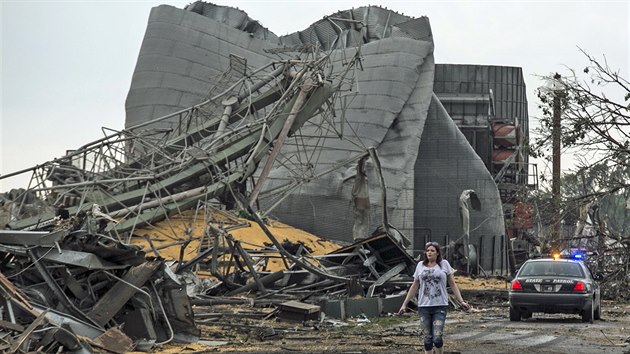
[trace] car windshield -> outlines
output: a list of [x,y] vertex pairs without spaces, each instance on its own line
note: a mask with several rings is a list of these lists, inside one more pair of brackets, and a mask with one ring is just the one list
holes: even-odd
[[524,264],[519,274],[522,276],[563,276],[584,278],[584,274],[579,264],[570,262],[549,261],[542,262],[531,262]]

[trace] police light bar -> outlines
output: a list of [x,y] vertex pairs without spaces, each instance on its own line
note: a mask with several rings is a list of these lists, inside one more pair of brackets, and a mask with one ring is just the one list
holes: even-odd
[[552,260],[566,259],[570,259],[582,261],[585,260],[588,255],[597,255],[597,252],[588,252],[580,250],[581,251],[574,251],[569,254],[565,251],[560,253],[558,252],[542,254],[536,256],[531,258],[537,258],[546,257],[554,259]]

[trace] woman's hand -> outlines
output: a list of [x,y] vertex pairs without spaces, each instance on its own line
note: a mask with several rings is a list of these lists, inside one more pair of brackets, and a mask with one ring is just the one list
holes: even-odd
[[472,308],[472,306],[466,302],[461,300],[460,305],[463,309],[465,312],[466,310],[466,312],[471,310]]
[[397,314],[401,316],[403,315],[406,311],[407,306],[406,305],[402,305]]

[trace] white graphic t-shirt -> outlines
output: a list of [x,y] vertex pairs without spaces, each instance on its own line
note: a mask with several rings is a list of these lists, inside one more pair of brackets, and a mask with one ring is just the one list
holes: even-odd
[[419,281],[418,307],[438,306],[448,306],[448,297],[446,289],[447,281],[447,276],[454,272],[448,261],[442,260],[440,264],[432,267],[425,267],[422,262],[419,262],[414,273],[413,277]]

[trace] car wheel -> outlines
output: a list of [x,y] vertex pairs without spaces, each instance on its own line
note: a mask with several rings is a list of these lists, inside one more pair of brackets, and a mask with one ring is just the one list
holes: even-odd
[[586,322],[593,323],[594,312],[593,309],[593,303],[592,303],[589,305],[583,310],[582,315],[582,322]]
[[594,319],[596,320],[600,320],[601,318],[601,303],[602,302],[598,303],[596,309],[594,313]]
[[509,309],[509,313],[510,321],[520,321],[521,319],[521,313],[517,309],[510,307]]
[[532,318],[532,312],[526,312],[521,315],[522,319],[528,319]]

